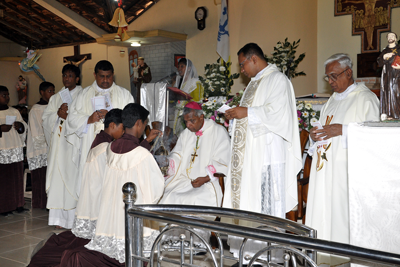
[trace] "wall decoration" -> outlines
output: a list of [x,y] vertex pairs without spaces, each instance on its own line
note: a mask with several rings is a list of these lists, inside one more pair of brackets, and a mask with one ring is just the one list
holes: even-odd
[[352,15],[352,35],[361,35],[362,39],[362,53],[379,52],[380,50],[380,33],[392,30],[391,29],[391,9],[393,8],[400,7],[400,0],[335,0],[335,16],[346,15]]

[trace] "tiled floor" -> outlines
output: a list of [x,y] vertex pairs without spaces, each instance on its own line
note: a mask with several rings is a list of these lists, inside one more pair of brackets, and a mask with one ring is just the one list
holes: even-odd
[[48,226],[48,211],[44,209],[31,209],[31,201],[27,199],[25,207],[31,210],[29,212],[12,214],[6,217],[0,215],[0,266],[5,267],[14,267],[27,266],[30,261],[31,254],[37,244],[41,241],[45,239],[54,232],[59,234],[60,230],[55,230],[53,226]]

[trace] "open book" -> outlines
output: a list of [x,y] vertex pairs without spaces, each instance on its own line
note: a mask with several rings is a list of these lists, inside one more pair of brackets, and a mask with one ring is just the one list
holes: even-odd
[[312,93],[314,94],[310,94],[304,95],[296,96],[296,99],[303,98],[328,98],[332,95],[331,94],[323,93]]

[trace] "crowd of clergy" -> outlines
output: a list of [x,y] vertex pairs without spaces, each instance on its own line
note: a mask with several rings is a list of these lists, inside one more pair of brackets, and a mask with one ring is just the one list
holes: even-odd
[[[40,101],[30,109],[28,126],[17,110],[9,106],[9,93],[6,87],[0,85],[0,212],[4,215],[17,211],[23,211],[24,201],[23,174],[23,146],[27,145],[26,154],[32,179],[32,207],[49,209],[49,225],[70,230],[52,236],[33,257],[29,266],[125,266],[124,207],[121,188],[127,182],[134,182],[138,188],[136,204],[166,204],[211,206],[245,210],[285,218],[285,214],[297,206],[297,175],[303,167],[294,89],[289,79],[273,64],[266,63],[262,49],[256,44],[250,42],[238,51],[238,62],[242,73],[250,79],[239,106],[225,111],[225,117],[233,123],[230,137],[225,128],[211,120],[205,118],[200,104],[194,101],[185,105],[182,115],[186,128],[180,135],[176,145],[168,156],[169,166],[167,174],[163,175],[150,151],[151,142],[163,133],[155,128],[143,138],[150,112],[135,102],[130,92],[114,83],[114,70],[112,64],[104,59],[95,65],[93,84],[84,89],[79,85],[80,69],[68,63],[61,71],[64,86],[56,95],[53,83],[43,82],[40,86]],[[310,153],[313,157],[306,217],[306,225],[317,230],[319,238],[348,244],[350,240],[347,177],[347,125],[352,122],[379,120],[379,100],[365,85],[354,81],[351,58],[346,54],[335,54],[325,61],[325,78],[333,90],[333,94],[322,108],[319,124],[310,130]],[[184,79],[187,72],[193,72],[192,61],[184,60],[176,82],[179,88],[192,84],[190,92],[197,96],[201,92],[196,83]],[[150,249],[159,232],[159,227],[149,227],[144,230],[144,250]],[[243,239],[229,236],[230,250],[236,257]],[[262,247],[262,243],[249,240],[246,246],[247,255],[256,253]],[[332,255],[319,254],[318,263],[338,264]],[[216,172],[225,175],[225,192],[222,191]],[[208,239],[210,233],[202,231],[201,235]],[[346,263],[347,258],[338,263]]]

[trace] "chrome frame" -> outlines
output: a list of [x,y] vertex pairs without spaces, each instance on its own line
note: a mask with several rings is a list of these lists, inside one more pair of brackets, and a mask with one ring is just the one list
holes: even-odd
[[[126,183],[123,188],[125,207],[125,229],[126,259],[125,266],[132,267],[142,267],[143,261],[151,263],[149,267],[153,267],[154,255],[157,251],[157,266],[162,261],[170,262],[182,266],[194,266],[192,252],[193,234],[204,242],[213,259],[214,265],[218,265],[213,253],[220,253],[220,266],[223,266],[223,258],[236,259],[241,267],[242,262],[244,245],[247,239],[253,239],[269,243],[279,244],[264,248],[254,255],[249,263],[250,267],[264,253],[268,253],[274,249],[283,249],[290,254],[285,254],[284,266],[288,266],[290,258],[295,267],[294,254],[303,258],[308,266],[316,267],[316,251],[353,258],[360,260],[399,266],[400,262],[400,255],[329,241],[316,239],[316,231],[310,227],[288,220],[272,216],[239,210],[201,206],[179,205],[134,205],[136,186],[132,183]],[[159,255],[162,250],[160,246],[161,236],[173,228],[187,230],[191,233],[190,240],[190,263],[184,263],[184,253],[183,238],[181,238],[181,263]],[[142,245],[143,241],[143,219],[147,219],[174,225],[166,227],[157,238],[152,247],[150,259],[143,257]],[[220,233],[244,238],[239,255],[239,259],[223,255],[223,248]],[[190,214],[201,214],[245,220],[260,223],[262,227],[254,228],[207,220],[197,217],[189,217]],[[217,238],[219,245],[219,250],[212,250],[205,240],[196,234],[192,229],[199,228],[217,233]],[[298,235],[269,231],[264,228],[280,228]]]

